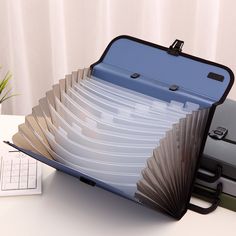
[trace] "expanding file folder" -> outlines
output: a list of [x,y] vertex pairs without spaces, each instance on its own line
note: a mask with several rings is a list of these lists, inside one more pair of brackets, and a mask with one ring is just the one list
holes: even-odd
[[13,136],[14,144],[8,143],[21,151],[57,169],[79,178],[84,182],[93,186],[97,186],[144,205],[168,214],[178,219],[184,215],[188,208],[195,209],[193,205],[189,203],[195,177],[210,125],[216,106],[224,101],[233,83],[234,76],[230,69],[221,65],[182,53],[183,41],[177,40],[168,48],[128,36],[118,36],[108,45],[99,61],[91,65],[89,69],[81,69],[67,76],[46,93],[45,97],[39,100],[39,105],[34,107],[31,114],[26,116],[24,124],[20,125],[18,133]]
[[[217,185],[222,184],[222,193],[218,197],[221,201],[220,206],[236,211],[236,158],[235,154],[236,148],[236,131],[235,127],[236,109],[236,101],[231,100],[227,99],[222,105],[218,106],[214,115],[211,125],[206,143],[200,165],[200,170],[197,176],[195,189],[200,189],[195,193],[199,196],[203,197],[205,196],[201,196],[201,190],[213,192],[217,187]],[[202,173],[206,173],[208,177],[202,175]]]
[[203,157],[201,161],[201,167],[209,171],[215,171],[217,165],[220,165],[222,168],[222,176],[236,181],[236,156],[235,158],[236,144],[236,102],[232,100],[227,99],[224,103],[217,108],[211,125],[209,134],[207,139]]

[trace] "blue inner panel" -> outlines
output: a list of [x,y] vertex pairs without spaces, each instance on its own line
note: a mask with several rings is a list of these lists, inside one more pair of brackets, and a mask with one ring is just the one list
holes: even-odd
[[[228,71],[222,68],[191,59],[183,56],[174,56],[169,54],[165,51],[127,38],[121,38],[114,41],[104,57],[102,62],[96,65],[93,70],[92,75],[104,80],[129,88],[142,93],[168,101],[170,98],[184,102],[185,101],[199,102],[203,107],[210,106],[211,104],[220,100],[230,82],[230,75]],[[214,80],[207,77],[210,72],[212,72],[224,76],[224,81],[220,81]],[[174,92],[170,91],[169,88],[172,85],[179,85],[179,90]],[[139,73],[141,76],[137,79],[130,78],[131,73]]]
[[166,84],[153,79],[147,78],[142,75],[136,80],[130,78],[131,71],[126,71],[119,68],[114,68],[114,66],[109,65],[102,63],[98,64],[100,65],[95,66],[92,77],[102,79],[114,84],[136,91],[161,100],[169,102],[172,100],[178,101],[184,103],[187,101],[195,103],[200,105],[200,107],[205,108],[210,107],[214,101],[210,99],[205,99],[207,98],[185,91],[182,87],[177,91],[169,91],[169,85]]

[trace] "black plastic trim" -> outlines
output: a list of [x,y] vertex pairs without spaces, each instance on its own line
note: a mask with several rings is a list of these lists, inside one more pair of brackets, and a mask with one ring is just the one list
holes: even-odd
[[[210,109],[207,122],[206,125],[205,132],[202,141],[201,147],[199,153],[199,157],[197,161],[195,171],[193,176],[197,177],[197,172],[200,166],[201,157],[202,157],[204,149],[208,135],[208,131],[209,131],[214,114],[216,109],[216,105],[214,103]],[[187,200],[187,205],[190,202],[191,196],[193,192],[195,179],[194,177],[190,186],[192,186],[191,187],[188,199]]]
[[224,78],[224,76],[211,72],[210,72],[207,77],[214,80],[221,82],[223,82]]
[[179,88],[179,86],[177,85],[171,85],[169,88],[170,91],[177,91]]
[[130,75],[131,78],[136,79],[140,77],[140,74],[138,73],[134,73]]
[[213,193],[204,189],[204,190],[199,188],[195,186],[194,188],[194,192],[199,195],[203,196],[211,200],[212,205],[210,207],[206,208],[201,207],[191,203],[189,203],[188,209],[189,209],[196,212],[200,214],[208,214],[215,210],[219,205],[221,200],[220,199],[219,197],[222,192],[223,187],[222,183],[219,183],[215,192],[213,192]]
[[236,141],[230,139],[224,138],[223,137],[222,141],[232,144],[236,145]]
[[90,185],[94,187],[96,184],[95,182],[91,180],[81,176],[79,179],[80,179],[80,181],[86,184]]
[[215,170],[214,176],[211,176],[207,174],[201,172],[197,172],[197,176],[196,177],[201,180],[209,183],[213,183],[217,181],[222,175],[222,167],[219,165],[216,166],[216,172]]
[[188,209],[198,213],[201,214],[208,214],[212,212],[218,207],[220,203],[220,199],[217,199],[213,201],[212,205],[208,208],[203,208],[198,206],[191,203],[189,205]]
[[222,167],[222,173],[221,177],[223,177],[233,181],[236,181],[236,177],[235,168],[234,166],[229,164],[230,163],[222,162],[221,162],[213,157],[207,155],[203,155],[202,159],[201,160],[200,168],[201,168],[204,170],[214,173],[215,170],[217,165],[223,166]]
[[195,185],[194,187],[194,191],[193,192],[199,195],[203,196],[207,198],[213,199],[219,197],[219,196],[222,192],[223,188],[223,184],[222,183],[218,183],[216,190],[214,192],[212,191],[208,191],[207,189],[203,189]]
[[169,48],[167,52],[169,54],[175,56],[179,56],[181,51],[182,51],[182,48],[184,44],[184,41],[177,39],[176,39]]
[[227,135],[228,131],[229,130],[221,126],[218,126],[217,128],[210,131],[208,135],[212,138],[218,140],[223,140],[226,135]]

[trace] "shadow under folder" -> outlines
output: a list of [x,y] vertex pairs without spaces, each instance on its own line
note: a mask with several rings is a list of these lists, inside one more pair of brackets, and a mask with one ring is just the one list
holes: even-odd
[[44,179],[44,185],[43,194],[50,195],[49,202],[50,200],[49,207],[61,207],[61,214],[70,214],[70,217],[76,217],[81,218],[81,214],[85,222],[86,220],[90,221],[95,219],[103,224],[105,223],[114,224],[120,224],[124,227],[150,227],[151,225],[156,227],[163,226],[172,222],[176,222],[171,218],[163,214],[147,208],[128,200],[97,187],[93,187],[81,182],[76,178],[65,174],[59,171],[55,171]]

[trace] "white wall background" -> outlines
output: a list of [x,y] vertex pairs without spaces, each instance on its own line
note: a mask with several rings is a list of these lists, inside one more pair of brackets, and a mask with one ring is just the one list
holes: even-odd
[[[12,84],[14,91],[21,94],[3,105],[3,113],[14,114],[25,114],[30,113],[31,109],[49,88],[66,74],[81,67],[86,67],[97,60],[110,40],[118,35],[127,34],[168,47],[176,37],[185,41],[184,52],[227,65],[236,73],[236,12],[236,0],[230,0],[0,0],[0,63],[3,67],[0,73],[1,78],[8,69],[15,75]],[[236,84],[229,95],[236,100]]]

